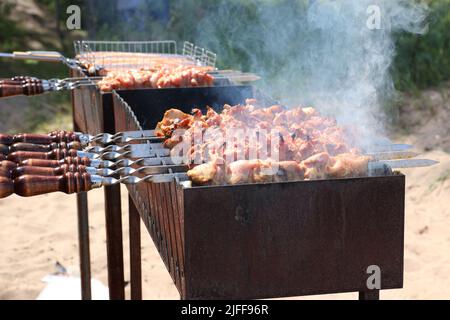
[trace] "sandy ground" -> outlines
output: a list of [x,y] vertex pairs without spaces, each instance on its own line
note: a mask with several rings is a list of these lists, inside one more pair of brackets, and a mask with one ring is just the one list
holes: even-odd
[[[68,269],[70,274],[79,275],[79,266],[76,209],[76,200],[74,196],[58,193],[27,199],[14,196],[5,200],[0,200],[0,223],[2,227],[0,233],[0,299],[35,299],[46,284],[40,280],[46,275],[55,272],[55,262],[59,262]],[[158,253],[145,229],[142,224],[142,250],[144,290],[144,297],[148,299],[178,299],[179,295]],[[106,255],[106,238],[103,195],[103,190],[96,190],[89,193],[91,252],[92,271],[93,277],[107,285]],[[128,216],[127,212],[128,200],[125,187],[122,193],[124,244],[126,276],[126,281],[129,281],[128,260]]]
[[[67,267],[72,274],[78,274],[78,254],[75,197],[58,193],[27,199],[14,196],[6,200],[0,200],[0,289],[0,299],[35,299],[45,285],[41,280],[46,275],[54,272],[56,260]],[[450,184],[447,179],[450,174],[450,155],[442,151],[425,152],[424,157],[439,160],[440,164],[434,167],[404,171],[407,175],[405,252],[405,278],[404,289],[384,291],[381,297],[385,299],[441,299],[450,298],[450,208],[448,204],[450,193]],[[178,299],[179,295],[174,285],[144,227],[142,225],[143,290],[145,299]],[[97,190],[89,193],[92,276],[107,284],[103,196],[103,190]],[[125,245],[126,280],[129,280],[127,231],[128,223],[126,189],[123,191],[123,221]],[[346,294],[308,297],[310,298],[355,299],[356,294]]]

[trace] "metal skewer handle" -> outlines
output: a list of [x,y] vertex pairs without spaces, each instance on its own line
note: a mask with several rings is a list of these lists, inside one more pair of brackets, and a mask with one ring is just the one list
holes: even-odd
[[18,60],[32,60],[46,62],[62,62],[70,68],[75,69],[81,69],[83,70],[82,66],[79,61],[74,59],[68,58],[64,56],[60,53],[55,51],[28,51],[24,52],[16,51],[12,53],[0,53],[0,57],[6,58],[10,58]]
[[86,192],[99,187],[121,184],[136,184],[149,181],[156,183],[170,182],[178,178],[183,178],[187,177],[184,173],[172,174],[150,175],[143,178],[139,178],[135,176],[128,176],[118,179],[110,177],[104,177],[96,175],[91,175],[87,173],[74,173],[71,172],[58,176],[23,175],[14,180],[4,177],[0,177],[0,198],[4,198],[14,193],[24,197],[28,197],[57,192],[63,192],[67,194]]
[[16,51],[11,54],[10,55],[11,58],[21,60],[31,60],[49,62],[60,62],[62,61],[66,58],[59,53],[60,52],[48,51],[28,51],[24,52]]

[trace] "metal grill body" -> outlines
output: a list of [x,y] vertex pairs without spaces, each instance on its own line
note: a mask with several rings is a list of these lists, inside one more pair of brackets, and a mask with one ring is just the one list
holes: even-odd
[[[368,266],[375,265],[381,268],[381,289],[401,288],[403,284],[404,210],[405,178],[400,173],[391,176],[296,182],[184,188],[174,183],[156,184],[148,183],[129,187],[130,195],[183,299],[232,299],[267,298],[358,291],[367,293]],[[207,106],[220,109],[224,103],[236,104],[259,94],[251,86],[226,86],[228,87],[121,91],[113,94],[116,131],[153,129],[168,108],[176,107],[188,113],[193,106],[203,109]]]

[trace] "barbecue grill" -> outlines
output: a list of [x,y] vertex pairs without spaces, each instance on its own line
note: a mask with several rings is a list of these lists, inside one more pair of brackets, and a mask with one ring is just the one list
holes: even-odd
[[[146,226],[171,276],[183,299],[220,298],[236,299],[281,297],[325,293],[359,291],[362,297],[376,297],[378,290],[370,291],[367,287],[367,268],[374,264],[381,268],[381,289],[402,288],[403,278],[404,176],[387,170],[383,175],[361,178],[222,186],[192,187],[177,180],[175,174],[172,182],[156,184],[151,182],[128,186],[130,198],[130,240],[132,267],[132,293],[139,298],[139,252],[139,223],[132,214],[139,214]],[[228,85],[212,87],[122,90],[104,94],[96,86],[84,86],[72,91],[75,130],[91,134],[148,129],[153,129],[166,111],[173,106],[188,113],[194,106],[204,110],[208,105],[219,111],[223,105],[243,103],[246,98],[256,98],[268,104],[271,100],[252,87]],[[108,186],[105,190],[109,288],[112,300],[124,298],[123,254],[119,186]],[[85,43],[78,46],[77,56],[96,68],[130,68],[127,54],[110,54],[118,50],[125,51],[124,43]],[[78,197],[82,264],[83,289],[88,288],[89,269],[87,207],[86,195],[81,193]],[[186,44],[183,53],[196,63],[210,64],[213,54]],[[152,53],[128,48],[128,55],[142,62]],[[86,77],[85,71],[75,67],[71,72],[71,77]]]
[[[0,197],[8,196],[12,192],[25,196],[57,191],[69,193],[87,191],[94,187],[117,185],[120,181],[129,185],[132,192],[132,203],[138,207],[169,271],[183,298],[259,298],[318,293],[341,292],[361,287],[361,275],[353,274],[370,260],[375,260],[376,264],[390,280],[383,288],[395,287],[398,263],[392,262],[403,250],[398,241],[403,225],[398,223],[403,217],[398,195],[404,195],[404,177],[389,170],[375,171],[369,169],[369,177],[360,178],[278,183],[247,184],[236,186],[193,187],[184,181],[185,174],[177,170],[183,169],[172,165],[160,143],[142,143],[143,141],[162,140],[154,135],[154,130],[143,130],[139,120],[148,117],[144,101],[156,101],[157,105],[152,110],[163,114],[170,103],[181,103],[184,110],[197,106],[203,109],[208,105],[219,108],[227,101],[234,105],[259,92],[248,86],[229,86],[224,88],[199,88],[172,92],[151,90],[131,91],[130,100],[137,97],[135,113],[118,91],[114,93],[116,126],[123,126],[126,132],[113,135],[103,134],[92,136],[63,132],[53,132],[48,135],[0,135],[0,141],[5,143],[1,150],[8,160],[16,162],[32,158],[27,165],[40,159],[60,159],[68,155],[81,155],[77,149],[68,150],[59,148],[88,146],[82,154],[93,159],[110,159],[114,161],[104,161],[100,168],[80,168],[68,166],[76,160],[65,159],[65,167],[54,168],[23,167],[1,173],[2,179]],[[293,276],[290,267],[308,271],[321,270],[326,278],[313,278],[321,283],[298,282],[304,278]],[[389,215],[385,217],[373,208],[373,203],[383,205],[382,200],[392,192],[396,197],[383,208]],[[372,250],[369,255],[352,243],[355,238]],[[142,142],[120,146],[89,146],[90,143],[131,143]],[[215,235],[219,235],[228,242],[223,249],[223,241],[209,241]],[[370,215],[357,213],[356,200]],[[111,167],[119,168],[122,179],[114,179],[115,171],[110,171]],[[219,273],[209,273],[211,265],[218,264]],[[326,255],[317,261],[314,256],[324,250]],[[344,272],[345,281],[338,282],[341,276],[332,272]],[[220,207],[222,211],[211,217],[211,211]],[[375,245],[368,242],[367,235],[376,241]],[[377,236],[381,229],[386,230],[384,236]],[[265,285],[261,285],[269,275],[271,280]],[[135,174],[153,174],[139,178]],[[339,269],[328,268],[330,262]],[[389,148],[405,147],[391,144]],[[127,157],[144,159],[131,161]],[[134,164],[140,167],[136,169],[128,167]],[[308,248],[304,247],[299,243],[308,243]],[[148,122],[151,127],[155,126],[149,118]],[[366,226],[369,221],[375,228]],[[314,245],[323,239],[324,244]],[[384,153],[382,163],[389,153]],[[55,176],[67,172],[63,177]],[[401,180],[390,180],[393,176]],[[380,160],[372,160],[373,165]]]
[[[382,272],[382,289],[401,288],[403,283],[404,176],[397,173],[386,176],[301,182],[254,184],[234,186],[187,187],[177,182],[158,184],[150,183],[128,186],[131,197],[183,299],[225,298],[230,299],[265,298],[357,291],[368,293],[366,269],[373,264],[379,266]],[[229,86],[225,88],[209,88],[118,91],[113,94],[115,126],[116,131],[152,129],[168,108],[175,106],[188,113],[193,106],[204,110],[208,105],[218,109],[225,103],[233,104],[242,103],[243,99],[258,96],[257,90],[248,86]]]
[[[115,133],[114,113],[112,101],[112,93],[104,93],[94,86],[83,86],[72,91],[72,98],[74,125],[74,130],[92,134],[103,132],[110,133]],[[124,299],[124,280],[122,234],[121,208],[120,197],[120,186],[105,187],[105,211],[107,235],[108,283],[111,299]],[[141,52],[175,55],[177,51],[176,43],[171,41],[157,42],[107,42],[85,41],[75,43],[76,54],[84,58],[98,69],[99,60],[95,56],[95,52],[118,52],[122,54],[126,52]],[[88,221],[87,194],[78,194],[79,236],[81,245],[80,250],[82,277],[83,297],[90,298],[89,246],[84,244],[89,242]],[[200,49],[192,44],[185,42],[183,49],[183,55],[200,64],[215,66],[215,54],[204,49]],[[130,229],[135,230],[134,235],[130,237],[134,244],[139,247],[139,225],[135,225],[139,222],[130,215]],[[71,69],[71,77],[80,77],[88,75],[85,71],[78,69]],[[145,91],[151,90],[156,94],[161,90],[155,89],[147,89]],[[105,64],[110,61],[104,59],[99,62]],[[130,202],[130,212],[133,212],[133,206]],[[134,297],[140,297],[139,293],[135,293]],[[115,68],[114,64],[108,66]],[[135,250],[131,252],[138,255]]]

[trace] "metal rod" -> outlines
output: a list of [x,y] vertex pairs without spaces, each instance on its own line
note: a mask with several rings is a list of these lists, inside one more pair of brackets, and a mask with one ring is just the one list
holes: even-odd
[[88,212],[88,197],[86,192],[77,194],[78,232],[79,245],[80,267],[81,289],[81,294],[82,300],[92,300],[91,289],[91,280],[90,257],[89,229]]
[[131,300],[142,300],[142,278],[141,255],[141,244],[140,221],[140,216],[138,211],[131,196],[129,196],[129,234],[130,256],[130,276],[131,296]]
[[[121,209],[121,185],[114,185],[112,186],[105,186],[104,196],[105,202],[105,216],[107,243],[108,277],[108,282],[110,298],[112,300],[125,300],[124,264],[123,257],[124,256],[123,247],[122,222]],[[103,132],[110,133],[115,133],[115,126],[114,113],[108,109],[108,104],[103,101],[102,106],[103,117],[101,119]]]
[[124,300],[125,296],[124,287],[125,283],[124,279],[123,246],[122,227],[121,206],[120,185],[115,185],[111,186],[105,186],[105,209],[106,231],[107,253],[108,274],[109,300]]
[[14,58],[14,54],[8,53],[4,53],[0,52],[0,58]]
[[[82,300],[92,300],[91,285],[91,272],[90,249],[89,223],[88,216],[88,197],[86,192],[77,194],[77,208],[78,230],[79,256],[81,288],[81,296]],[[74,131],[78,131],[79,127],[74,119],[73,124]],[[74,112],[74,95],[72,91],[72,96],[73,114]]]

